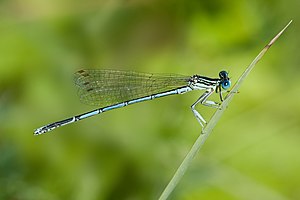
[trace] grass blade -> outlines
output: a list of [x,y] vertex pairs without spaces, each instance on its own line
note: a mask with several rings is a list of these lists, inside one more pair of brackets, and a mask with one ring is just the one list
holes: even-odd
[[158,200],[164,200],[168,198],[185,173],[190,164],[197,153],[201,148],[224,112],[228,105],[231,101],[233,97],[238,91],[242,83],[254,67],[258,62],[281,35],[292,22],[292,19],[263,49],[256,57],[246,69],[235,84],[232,89],[229,93],[225,98],[221,105],[221,109],[218,109],[214,114],[208,123],[203,129],[201,133],[186,156],[183,161],[180,165],[172,178],[164,190]]

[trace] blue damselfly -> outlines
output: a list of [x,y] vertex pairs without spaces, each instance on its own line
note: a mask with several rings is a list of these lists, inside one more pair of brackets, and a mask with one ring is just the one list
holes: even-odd
[[136,103],[175,94],[182,94],[194,90],[206,90],[191,107],[193,113],[202,127],[207,123],[195,108],[198,103],[211,107],[218,108],[220,104],[213,101],[209,101],[208,98],[213,92],[219,93],[221,102],[223,100],[222,93],[222,89],[227,90],[231,84],[227,72],[223,71],[219,72],[219,78],[211,78],[199,75],[187,76],[172,74],[156,74],[128,71],[106,70],[88,70],[84,69],[75,73],[75,83],[78,88],[78,93],[82,102],[101,107],[92,111],[49,124],[41,127],[33,131],[36,136],[50,131],[58,127],[66,125],[104,112]]

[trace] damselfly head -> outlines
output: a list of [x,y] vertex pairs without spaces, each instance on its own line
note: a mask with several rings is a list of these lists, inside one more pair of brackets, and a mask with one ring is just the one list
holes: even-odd
[[228,76],[228,72],[224,71],[221,71],[219,74],[219,76],[221,80],[220,84],[223,89],[225,90],[229,89],[231,85],[231,81],[230,81]]
[[228,72],[224,71],[220,71],[219,73],[219,77],[222,79],[229,79],[228,76]]

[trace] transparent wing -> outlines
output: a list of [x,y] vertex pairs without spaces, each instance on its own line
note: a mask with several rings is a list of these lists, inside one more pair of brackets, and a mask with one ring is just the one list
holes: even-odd
[[155,94],[174,89],[188,85],[188,82],[190,78],[189,76],[178,75],[174,74],[157,74],[145,73],[130,71],[104,70],[81,70],[75,73],[75,83],[78,88],[78,94],[82,102],[91,105],[106,106],[130,100],[150,95]]

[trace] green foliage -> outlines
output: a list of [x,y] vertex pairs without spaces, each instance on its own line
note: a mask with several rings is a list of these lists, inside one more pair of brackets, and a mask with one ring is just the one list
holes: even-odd
[[[155,100],[117,110],[61,128],[40,137],[32,137],[33,130],[42,125],[90,110],[95,108],[80,104],[72,83],[72,73],[81,68],[111,68],[150,72],[176,73],[189,75],[198,74],[214,77],[223,69],[229,70],[231,81],[235,82],[249,62],[282,25],[292,18],[297,22],[299,4],[297,0],[264,2],[236,1],[138,1],[18,1],[0,1],[0,153],[0,199],[153,199],[157,198],[197,137],[201,129],[190,110],[190,105],[200,96],[198,92]],[[214,130],[213,134],[174,193],[173,199],[220,199],[224,196],[228,199],[237,199],[254,195],[259,199],[271,194],[279,199],[299,199],[300,172],[299,147],[300,117],[298,71],[300,61],[297,53],[300,45],[298,40],[299,30],[295,23],[278,42],[249,77]],[[214,110],[198,106],[199,111],[209,120]]]

